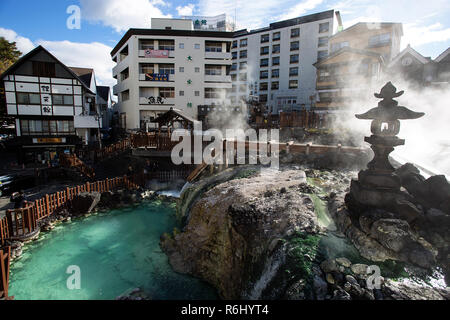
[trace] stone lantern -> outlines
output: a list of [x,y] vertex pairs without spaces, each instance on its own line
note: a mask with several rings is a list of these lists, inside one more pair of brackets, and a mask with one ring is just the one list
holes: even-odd
[[375,97],[382,99],[378,104],[378,106],[364,113],[355,115],[359,119],[363,119],[372,120],[371,129],[372,135],[369,137],[365,137],[365,141],[369,143],[374,153],[374,158],[367,165],[368,169],[360,171],[358,175],[358,180],[352,180],[350,191],[346,198],[347,205],[353,212],[352,207],[375,207],[388,209],[394,205],[394,202],[409,197],[406,193],[400,191],[401,181],[394,173],[395,170],[389,161],[389,154],[393,151],[395,146],[404,145],[405,140],[397,137],[400,129],[400,120],[415,119],[422,117],[425,113],[412,111],[405,107],[399,106],[397,101],[393,99],[402,95],[405,91],[398,91],[389,81],[381,90],[379,94],[375,93]]

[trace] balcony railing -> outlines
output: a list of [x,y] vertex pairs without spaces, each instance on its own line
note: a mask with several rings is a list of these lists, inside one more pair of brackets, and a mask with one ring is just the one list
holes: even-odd
[[231,59],[232,57],[232,56],[231,52],[205,52],[205,58],[208,59]]

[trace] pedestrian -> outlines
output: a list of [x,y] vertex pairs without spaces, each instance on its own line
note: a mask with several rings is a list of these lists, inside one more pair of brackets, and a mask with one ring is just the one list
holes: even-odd
[[132,176],[134,172],[132,166],[130,166],[132,165],[128,166],[127,174],[128,176]]

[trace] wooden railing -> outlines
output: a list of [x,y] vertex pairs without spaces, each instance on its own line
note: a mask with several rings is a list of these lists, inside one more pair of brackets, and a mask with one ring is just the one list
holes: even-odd
[[34,232],[38,227],[38,222],[43,219],[50,216],[58,209],[62,207],[81,193],[86,192],[99,192],[101,193],[111,191],[119,187],[124,187],[131,190],[137,189],[145,183],[147,177],[143,175],[136,175],[130,178],[125,176],[93,182],[89,182],[58,192],[52,194],[48,194],[41,198],[29,203],[23,208],[15,209],[6,211],[6,216],[0,220],[0,228],[1,244],[4,244],[5,240],[9,239],[20,238]]
[[10,258],[11,248],[10,246],[9,246],[2,249],[0,249],[0,299],[12,299],[8,296],[9,280]]

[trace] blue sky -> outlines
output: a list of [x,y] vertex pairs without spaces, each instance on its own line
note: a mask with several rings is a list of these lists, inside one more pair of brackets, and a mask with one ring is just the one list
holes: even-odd
[[[344,27],[348,27],[357,22],[400,22],[404,24],[404,36],[402,40],[402,48],[409,44],[425,56],[434,58],[450,46],[450,1],[446,0],[277,0],[223,0],[217,1],[197,0],[28,0],[0,0],[0,35],[11,41],[16,41],[20,49],[25,53],[41,43],[66,64],[73,66],[83,66],[95,68],[98,82],[110,85],[114,83],[111,74],[112,63],[109,56],[110,51],[129,27],[150,27],[150,17],[171,17],[176,18],[182,15],[214,15],[226,13],[233,18],[235,14],[238,27],[251,29],[265,26],[272,22],[331,9],[340,10],[343,19]],[[66,11],[71,4],[81,7],[81,30],[71,30],[66,27],[66,21],[69,16]]]

